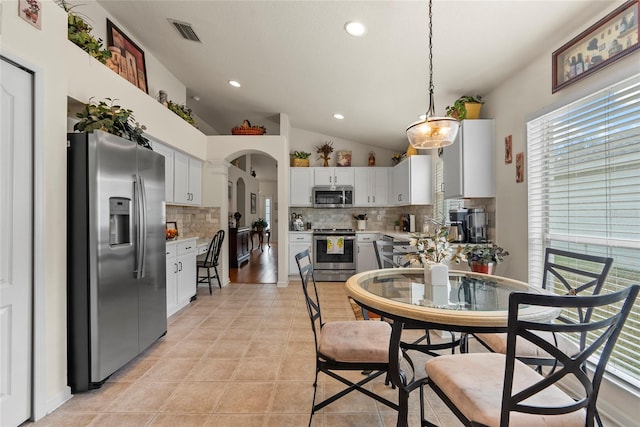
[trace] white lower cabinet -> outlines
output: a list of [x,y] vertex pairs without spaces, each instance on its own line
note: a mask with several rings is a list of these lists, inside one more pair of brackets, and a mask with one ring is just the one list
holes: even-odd
[[365,271],[378,269],[377,259],[373,242],[381,238],[381,234],[371,233],[356,233],[357,250],[356,267],[358,273]]
[[295,255],[307,249],[309,250],[313,262],[312,247],[312,232],[298,232],[294,233],[289,233],[289,275],[299,275],[299,270],[295,259]]
[[166,280],[167,302],[167,311],[168,317],[187,305],[196,294],[196,238],[166,243]]

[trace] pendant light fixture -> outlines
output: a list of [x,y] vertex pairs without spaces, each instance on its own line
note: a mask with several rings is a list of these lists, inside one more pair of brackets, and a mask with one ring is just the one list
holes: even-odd
[[434,96],[432,38],[433,38],[432,23],[432,0],[429,0],[429,104],[429,108],[425,119],[414,123],[409,126],[406,131],[408,140],[413,147],[420,149],[432,149],[447,146],[452,144],[457,134],[459,126],[459,121],[450,117],[435,117]]

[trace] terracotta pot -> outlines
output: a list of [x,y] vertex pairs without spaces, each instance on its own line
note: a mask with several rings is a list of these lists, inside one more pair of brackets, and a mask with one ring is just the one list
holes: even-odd
[[472,262],[469,264],[472,272],[482,273],[487,274],[493,275],[495,271],[496,264],[494,263],[483,264],[476,262]]

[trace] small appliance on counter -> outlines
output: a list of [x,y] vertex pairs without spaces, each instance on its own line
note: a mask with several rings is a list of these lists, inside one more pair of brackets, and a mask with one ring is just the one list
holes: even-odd
[[470,208],[466,217],[465,230],[467,234],[467,242],[472,243],[487,243],[487,235],[486,231],[487,227],[487,216],[484,208]]
[[303,218],[301,214],[292,213],[291,216],[290,227],[290,231],[303,231],[305,230],[305,226],[303,220]]
[[465,224],[468,213],[468,209],[464,208],[454,209],[450,210],[449,214],[449,218],[450,228],[449,237],[453,242],[458,243],[465,243],[467,242],[465,229],[466,230]]
[[401,214],[400,217],[402,231],[406,232],[410,232],[410,215],[408,214]]

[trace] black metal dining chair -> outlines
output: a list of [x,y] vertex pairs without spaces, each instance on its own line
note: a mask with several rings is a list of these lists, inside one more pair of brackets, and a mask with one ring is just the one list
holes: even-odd
[[[316,367],[311,415],[309,421],[310,426],[314,413],[349,393],[356,390],[372,398],[393,409],[398,410],[398,405],[364,387],[367,383],[388,372],[389,364],[389,347],[391,332],[391,326],[385,322],[351,321],[323,321],[316,283],[313,273],[313,266],[308,249],[295,255],[302,283],[302,287],[314,337],[316,360]],[[346,385],[344,389],[316,404],[316,397],[318,378],[320,371]],[[341,371],[368,371],[367,376],[357,383],[337,373]]]
[[[601,291],[613,262],[613,258],[582,254],[551,248],[546,248],[545,255],[544,274],[541,288],[549,290],[559,295],[565,294],[570,295],[598,295]],[[558,361],[549,354],[541,353],[539,349],[523,341],[517,348],[518,357],[523,361],[529,364],[539,366],[555,366]],[[547,332],[540,335],[566,352],[578,353],[585,347],[585,338],[581,337],[580,342],[576,343],[562,334],[552,334]],[[486,348],[493,352],[506,353],[507,334],[473,334]],[[562,312],[556,321],[566,323],[577,323],[583,321],[588,314],[580,310]]]
[[[212,294],[211,279],[216,278],[220,289],[221,287],[221,283],[217,267],[219,264],[219,257],[225,235],[225,230],[219,230],[212,239],[206,253],[197,257],[196,266],[196,286],[201,283],[208,283],[210,295]],[[200,276],[200,269],[206,269],[206,276]],[[215,275],[211,276],[210,269],[214,268]]]
[[[474,353],[440,356],[426,362],[427,383],[466,426],[535,426],[588,427],[595,425],[597,415],[596,406],[600,386],[606,366],[620,333],[636,299],[640,286],[635,285],[615,293],[586,296],[568,295],[539,295],[515,292],[510,295],[506,354],[496,353]],[[536,306],[575,310],[587,313],[578,323],[556,323],[521,319],[522,313]],[[559,361],[558,368],[545,377],[519,359],[517,354],[521,339]],[[567,334],[590,339],[579,353],[567,353],[553,343],[541,337],[541,333]],[[599,360],[593,371],[583,368],[590,357]],[[564,391],[567,387],[558,385],[561,380],[565,386],[569,380],[575,385],[571,395]],[[423,412],[421,426],[436,426],[424,418]]]

